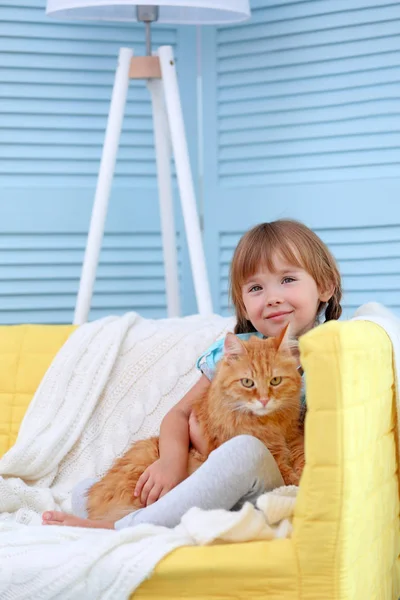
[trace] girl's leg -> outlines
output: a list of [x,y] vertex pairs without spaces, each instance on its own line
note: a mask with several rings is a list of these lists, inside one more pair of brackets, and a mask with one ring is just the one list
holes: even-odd
[[256,438],[248,435],[240,435],[230,440],[212,452],[207,460],[198,470],[155,503],[128,515],[115,523],[115,530],[144,523],[173,527],[179,523],[183,515],[191,508],[195,506],[204,510],[215,509],[239,509],[246,500],[254,504],[258,496],[265,492],[284,485],[279,469],[273,457],[265,445]]

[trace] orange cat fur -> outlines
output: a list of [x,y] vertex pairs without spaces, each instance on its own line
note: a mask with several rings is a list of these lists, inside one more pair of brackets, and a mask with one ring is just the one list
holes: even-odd
[[[279,337],[264,340],[253,336],[247,341],[242,341],[233,334],[227,334],[224,345],[224,356],[219,362],[212,382],[206,394],[194,405],[193,409],[208,446],[207,456],[201,456],[192,448],[189,453],[188,475],[196,470],[212,450],[236,435],[249,434],[258,438],[269,448],[279,467],[286,484],[298,484],[304,464],[303,434],[299,424],[300,408],[301,378],[297,368],[297,361],[289,347],[288,331],[287,327]],[[140,498],[134,498],[133,493],[137,480],[146,468],[159,458],[158,436],[134,444],[88,492],[88,516],[92,519],[98,518],[116,520],[141,507]]]

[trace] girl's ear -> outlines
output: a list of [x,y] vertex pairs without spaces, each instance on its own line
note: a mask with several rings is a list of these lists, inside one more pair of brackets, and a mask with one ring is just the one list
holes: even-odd
[[324,291],[321,291],[319,295],[319,300],[324,303],[328,302],[333,295],[335,290],[335,286],[333,285],[329,287]]
[[224,342],[224,356],[229,359],[232,358],[236,358],[241,355],[243,355],[247,353],[246,349],[239,338],[234,334],[229,331],[226,335]]

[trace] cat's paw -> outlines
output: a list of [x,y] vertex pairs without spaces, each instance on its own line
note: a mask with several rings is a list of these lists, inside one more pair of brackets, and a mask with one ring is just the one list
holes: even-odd
[[294,464],[294,469],[300,478],[301,476],[305,466],[305,462],[304,459],[300,461],[297,461],[295,465]]
[[298,472],[293,471],[288,473],[284,476],[283,477],[285,484],[286,485],[293,485],[298,486],[299,484],[301,474],[296,473]]

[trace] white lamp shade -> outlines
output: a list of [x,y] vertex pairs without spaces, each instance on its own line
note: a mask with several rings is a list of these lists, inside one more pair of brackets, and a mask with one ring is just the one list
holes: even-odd
[[142,0],[138,2],[131,0],[47,0],[47,14],[56,17],[71,19],[117,21],[137,21],[136,12],[137,5],[156,5],[160,8],[158,22],[174,24],[228,24],[242,21],[250,17],[250,11],[249,0]]

